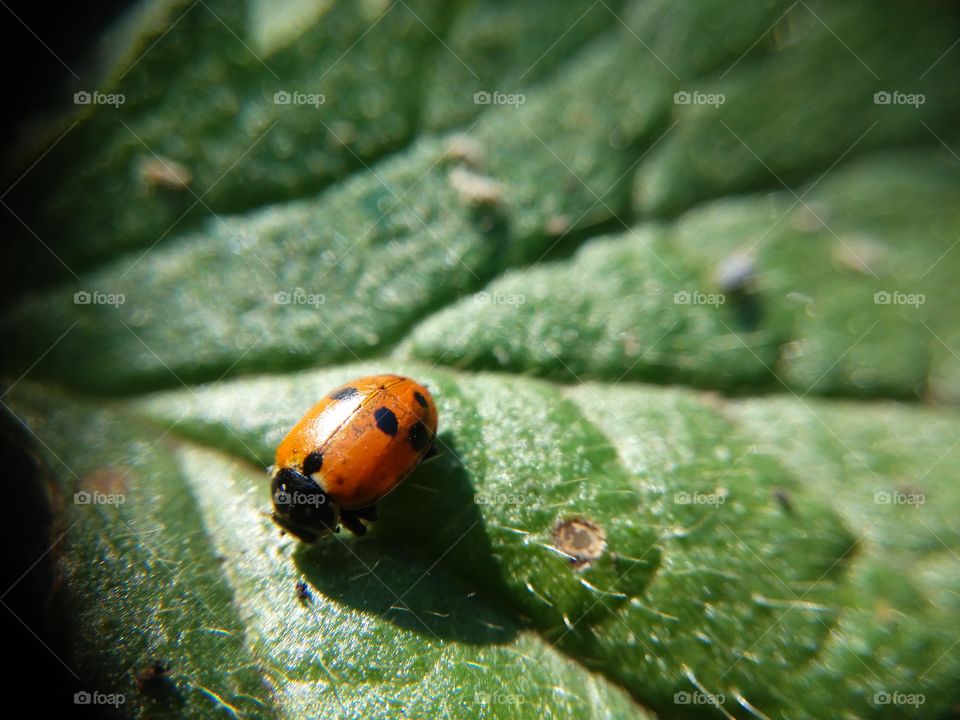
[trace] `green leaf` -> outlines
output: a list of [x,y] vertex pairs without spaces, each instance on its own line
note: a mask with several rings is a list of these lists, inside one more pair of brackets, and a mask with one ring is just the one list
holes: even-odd
[[[937,366],[957,362],[949,346],[959,324],[942,310],[958,299],[955,278],[960,268],[960,256],[949,253],[960,234],[960,217],[955,202],[960,186],[957,169],[928,151],[865,157],[798,191],[727,199],[706,204],[670,224],[647,224],[588,243],[571,258],[509,272],[418,325],[400,347],[400,354],[458,365],[546,373],[568,382],[585,377],[683,382],[706,387],[914,398],[927,392],[952,396],[955,383],[940,383]],[[721,278],[733,264],[747,264],[757,281],[731,289]],[[602,283],[585,283],[583,278],[602,278]]]
[[[281,3],[172,2],[148,6],[110,36],[110,61],[94,91],[123,95],[122,105],[89,104],[40,143],[5,200],[26,238],[8,253],[14,302],[0,315],[7,420],[26,429],[51,490],[64,583],[54,606],[71,617],[68,662],[92,689],[125,693],[127,717],[701,717],[818,718],[947,717],[960,702],[959,491],[950,472],[960,458],[960,324],[956,318],[960,180],[948,88],[958,69],[952,9],[934,4],[724,2],[562,2],[536,7],[492,0],[448,4],[285,0]],[[331,388],[358,375],[401,372],[428,384],[440,410],[439,452],[384,501],[370,534],[301,545],[272,524],[266,468],[289,427]],[[173,671],[159,689],[138,687],[136,671],[160,660]]]

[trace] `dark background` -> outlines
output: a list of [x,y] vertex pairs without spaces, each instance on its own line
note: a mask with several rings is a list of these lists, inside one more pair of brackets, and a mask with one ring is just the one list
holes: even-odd
[[[31,707],[45,715],[52,711],[70,718],[99,718],[112,716],[102,708],[74,704],[73,695],[77,690],[95,688],[76,680],[51,651],[63,658],[79,675],[83,673],[72,662],[58,627],[71,619],[51,611],[51,595],[55,581],[53,562],[55,550],[36,562],[59,534],[51,524],[52,515],[43,492],[44,473],[30,451],[29,435],[6,415],[0,417],[0,464],[4,484],[3,521],[0,525],[0,599],[0,637],[7,657],[3,658],[0,685],[10,706]],[[75,80],[58,58],[81,74],[85,51],[114,20],[135,3],[110,0],[89,3],[53,2],[46,0],[5,0],[0,7],[0,46],[3,50],[3,76],[2,151],[1,194],[26,169],[12,166],[9,159],[31,117],[47,115],[69,106]],[[7,211],[0,206],[0,228],[11,228]],[[4,231],[5,242],[12,237]]]

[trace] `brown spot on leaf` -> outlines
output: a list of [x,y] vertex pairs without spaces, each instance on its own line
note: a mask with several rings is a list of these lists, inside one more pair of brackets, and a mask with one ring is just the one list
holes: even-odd
[[154,662],[139,670],[135,675],[135,682],[139,691],[156,691],[170,678],[170,671],[162,662]]
[[553,539],[557,549],[569,556],[572,565],[578,569],[583,567],[602,556],[606,549],[606,536],[604,531],[599,525],[585,518],[578,517],[559,521],[553,530]]
[[137,171],[140,181],[147,190],[160,189],[176,191],[182,191],[187,189],[193,181],[193,175],[187,167],[169,158],[161,156],[144,157],[139,164]]
[[115,494],[119,495],[124,494],[128,491],[130,482],[130,472],[128,468],[122,467],[101,467],[80,478],[79,483],[79,489],[90,493]]

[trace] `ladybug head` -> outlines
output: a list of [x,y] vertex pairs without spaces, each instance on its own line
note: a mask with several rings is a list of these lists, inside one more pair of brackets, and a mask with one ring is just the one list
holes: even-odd
[[284,529],[305,542],[314,542],[317,538],[334,531],[338,521],[336,508],[330,503],[325,492],[315,481],[303,474],[290,468],[282,468],[274,472],[271,487],[274,510],[273,520]]

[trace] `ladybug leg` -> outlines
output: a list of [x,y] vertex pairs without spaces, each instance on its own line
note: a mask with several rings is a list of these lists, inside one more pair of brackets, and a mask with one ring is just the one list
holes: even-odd
[[378,516],[376,505],[371,505],[361,508],[355,509],[351,511],[354,515],[361,519],[372,522],[377,520]]
[[341,524],[355,535],[362,536],[366,534],[367,530],[356,510],[341,509],[340,516],[340,520]]
[[424,453],[423,459],[426,460],[431,458],[437,455],[437,451],[436,444],[432,443],[428,450]]

